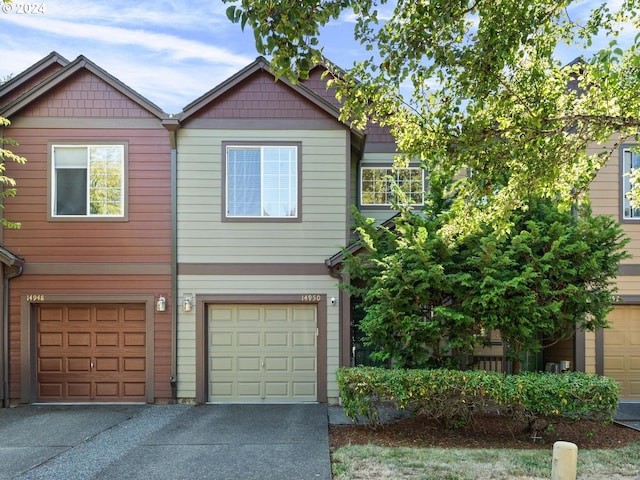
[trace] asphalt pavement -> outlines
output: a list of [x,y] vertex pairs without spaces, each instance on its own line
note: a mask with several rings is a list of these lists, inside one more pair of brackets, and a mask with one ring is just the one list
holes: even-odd
[[127,479],[296,480],[331,480],[328,438],[328,412],[325,404],[248,405],[140,405],[22,406],[0,410],[0,479],[95,480]]

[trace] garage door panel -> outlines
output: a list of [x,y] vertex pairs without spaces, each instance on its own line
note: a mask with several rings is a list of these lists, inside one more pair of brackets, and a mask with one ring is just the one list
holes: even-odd
[[119,344],[118,340],[120,334],[111,332],[107,333],[103,332],[96,332],[95,336],[96,346],[100,347],[101,346],[108,346],[117,347]]
[[62,382],[57,383],[48,383],[39,385],[39,392],[38,392],[40,396],[44,396],[62,399],[63,397],[63,390],[64,386]]
[[145,333],[137,333],[123,332],[123,345],[126,347],[134,347],[136,346],[141,347],[145,347]]
[[67,345],[71,347],[77,346],[84,347],[91,347],[91,334],[87,332],[79,332],[77,333],[67,333]]
[[[89,402],[146,401],[146,321],[139,321],[145,318],[145,308],[144,304],[128,305],[102,305],[98,304],[76,305],[52,305],[40,304],[38,308],[38,360],[37,383],[38,401],[45,402],[71,401],[78,402]],[[124,322],[127,317],[134,318],[133,323]],[[62,341],[52,339],[62,336]]]
[[91,396],[91,382],[66,382],[66,390],[65,394],[63,398],[73,399],[78,400],[85,400]]
[[261,372],[261,357],[237,357],[237,368],[238,372]]
[[62,333],[40,333],[39,338],[39,346],[50,346],[63,347],[63,337]]
[[67,357],[66,359],[67,369],[67,373],[74,372],[91,372],[91,357]]
[[43,358],[39,359],[39,367],[40,371],[61,373],[62,372],[64,360],[60,357],[55,358]]
[[125,357],[122,360],[123,367],[123,371],[127,373],[134,372],[144,372],[145,370],[146,358],[134,357],[129,358]]
[[[316,361],[316,305],[216,305],[209,307],[209,402],[278,402],[317,401],[316,385],[317,378]],[[300,383],[302,387],[295,389],[295,383]]]
[[265,347],[274,347],[278,346],[281,347],[289,345],[289,334],[284,332],[267,332],[265,335]]
[[316,337],[315,332],[307,332],[303,333],[297,332],[293,332],[293,339],[292,343],[294,347],[304,347],[315,346]]
[[240,332],[237,334],[237,338],[236,345],[239,347],[246,347],[261,346],[261,334],[258,332]]
[[604,374],[613,378],[618,381],[622,388],[620,396],[621,400],[640,400],[640,356],[638,352],[640,348],[640,306],[629,306],[617,306],[609,316],[610,328],[604,329],[603,333],[604,339]]

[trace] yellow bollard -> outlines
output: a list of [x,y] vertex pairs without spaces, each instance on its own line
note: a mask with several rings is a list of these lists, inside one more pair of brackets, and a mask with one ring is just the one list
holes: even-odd
[[574,443],[562,441],[554,442],[553,450],[552,471],[551,480],[576,480],[577,476],[577,457],[578,447]]

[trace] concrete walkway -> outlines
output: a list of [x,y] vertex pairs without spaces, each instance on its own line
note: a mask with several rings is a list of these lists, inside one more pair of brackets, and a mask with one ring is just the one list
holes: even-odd
[[614,416],[614,420],[618,423],[640,431],[640,402],[620,402],[616,413]]
[[308,480],[331,480],[331,472],[328,442],[328,418],[326,405],[299,405],[101,405],[71,406],[24,406],[0,410],[0,479],[141,479]]

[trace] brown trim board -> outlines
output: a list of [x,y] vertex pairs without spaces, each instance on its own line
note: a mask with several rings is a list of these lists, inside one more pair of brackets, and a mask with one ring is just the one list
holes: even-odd
[[171,266],[166,263],[153,264],[143,263],[26,263],[24,269],[24,274],[31,275],[169,275],[171,272]]
[[[236,295],[207,294],[195,296],[196,314],[196,361],[196,402],[202,404],[206,403],[208,394],[207,387],[207,353],[208,305],[217,304],[317,304],[317,326],[318,330],[317,345],[317,402],[322,403],[327,403],[327,298],[326,294],[310,295],[271,295],[267,294],[251,295]],[[306,301],[302,298],[312,298],[312,301]]]
[[330,275],[327,266],[323,263],[264,263],[254,264],[232,263],[208,263],[204,264],[186,263],[179,263],[177,269],[179,275]]

